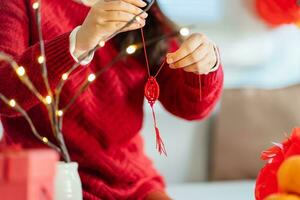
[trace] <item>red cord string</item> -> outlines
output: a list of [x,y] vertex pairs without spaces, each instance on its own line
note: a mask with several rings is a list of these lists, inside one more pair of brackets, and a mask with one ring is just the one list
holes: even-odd
[[[143,28],[141,28],[141,33],[142,39],[143,49],[146,62],[146,64],[148,72],[149,77],[151,76],[150,67],[148,57],[146,46],[145,38]],[[155,75],[152,77],[156,78],[162,69],[166,62],[166,58],[165,58],[159,68]]]
[[155,78],[156,78],[162,69],[166,62],[166,59],[164,59],[162,63],[154,77]]
[[148,56],[147,52],[145,39],[144,34],[143,28],[141,28],[141,34],[143,47],[145,59],[146,60],[146,64],[148,72],[149,77],[151,76],[149,63]]
[[156,148],[161,155],[163,153],[166,157],[167,155],[167,154],[164,143],[160,135],[160,132],[157,126],[156,115],[155,116],[154,106],[153,108],[154,104],[155,103],[150,103],[150,108],[151,106],[152,113],[154,124],[156,135]]

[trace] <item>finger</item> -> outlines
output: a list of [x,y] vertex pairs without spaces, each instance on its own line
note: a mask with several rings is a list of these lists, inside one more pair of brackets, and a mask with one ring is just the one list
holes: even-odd
[[142,0],[122,0],[124,1],[131,4],[135,5],[135,6],[143,8],[143,7],[147,6],[147,3]]
[[144,22],[140,23],[134,23],[130,25],[130,26],[126,28],[122,31],[120,32],[126,32],[139,29],[145,26],[146,23]]
[[192,72],[202,74],[208,74],[210,71],[214,62],[214,59],[211,57],[214,55],[208,54],[206,57],[201,60],[190,65],[182,69],[187,72]]
[[[114,32],[115,30],[120,28],[126,25],[128,23],[126,22],[118,21],[120,22],[107,22],[102,25],[103,28],[110,32]],[[145,22],[141,22],[143,23],[133,23],[127,27],[127,28],[122,31],[123,32],[131,30],[135,30],[140,28],[144,26],[145,26]]]
[[203,35],[197,34],[193,34],[186,40],[176,52],[167,54],[167,63],[170,64],[174,63],[186,57],[187,56],[197,48],[205,41],[206,41],[206,37]]
[[213,49],[212,45],[205,42],[206,43],[203,43],[193,52],[187,56],[180,60],[170,65],[171,68],[182,68],[190,65],[198,61],[199,61],[205,57],[209,52],[213,51]]
[[[104,9],[106,11],[122,11],[130,13],[134,15],[138,15],[144,11],[138,7],[124,1],[117,0],[119,1],[110,1],[99,7],[102,7],[99,9]],[[147,14],[144,13],[140,15],[142,16],[140,17],[144,16],[145,18]]]
[[133,25],[121,31],[122,32],[126,32],[136,30],[141,28],[145,26],[145,24],[135,24],[137,25]]
[[[116,21],[127,22],[133,19],[134,17],[134,15],[130,13],[122,11],[104,11],[105,13],[104,12],[105,17],[104,15],[105,20],[103,21],[108,22],[112,22]],[[141,21],[145,19],[143,18],[141,18]]]

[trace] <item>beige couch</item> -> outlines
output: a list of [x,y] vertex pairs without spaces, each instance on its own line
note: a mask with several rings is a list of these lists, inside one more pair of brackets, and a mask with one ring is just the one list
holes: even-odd
[[213,180],[228,179],[246,179],[255,178],[259,170],[264,163],[259,158],[261,151],[271,146],[271,142],[281,142],[285,137],[284,133],[289,133],[293,127],[300,125],[300,85],[296,85],[291,87],[273,90],[253,89],[239,89],[225,90],[222,98],[220,110],[214,123],[214,129],[212,137],[211,156],[210,178]]

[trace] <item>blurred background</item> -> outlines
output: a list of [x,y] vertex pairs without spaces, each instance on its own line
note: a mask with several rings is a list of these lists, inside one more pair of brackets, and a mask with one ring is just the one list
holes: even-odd
[[179,199],[216,199],[229,199],[233,200],[254,199],[254,181],[264,162],[260,160],[260,153],[274,142],[280,142],[291,129],[299,124],[300,120],[300,84],[300,29],[294,25],[286,25],[271,28],[258,17],[254,8],[254,0],[158,0],[161,7],[168,17],[180,26],[194,25],[192,32],[200,32],[205,34],[219,45],[225,75],[225,88],[221,101],[210,118],[200,122],[190,122],[179,119],[169,114],[158,103],[156,106],[158,122],[168,153],[168,157],[160,156],[154,148],[155,144],[151,112],[147,104],[145,104],[145,121],[143,131],[147,154],[154,160],[154,164],[165,177],[168,184],[168,191]]

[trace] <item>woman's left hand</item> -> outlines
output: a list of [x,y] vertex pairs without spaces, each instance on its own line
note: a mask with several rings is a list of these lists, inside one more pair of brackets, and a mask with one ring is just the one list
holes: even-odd
[[215,50],[215,44],[208,39],[205,35],[197,33],[199,34],[192,34],[181,46],[176,52],[171,53],[167,54],[167,62],[172,69],[182,69],[187,72],[192,72],[198,74],[206,74],[210,73],[217,63],[218,61],[218,57]]

